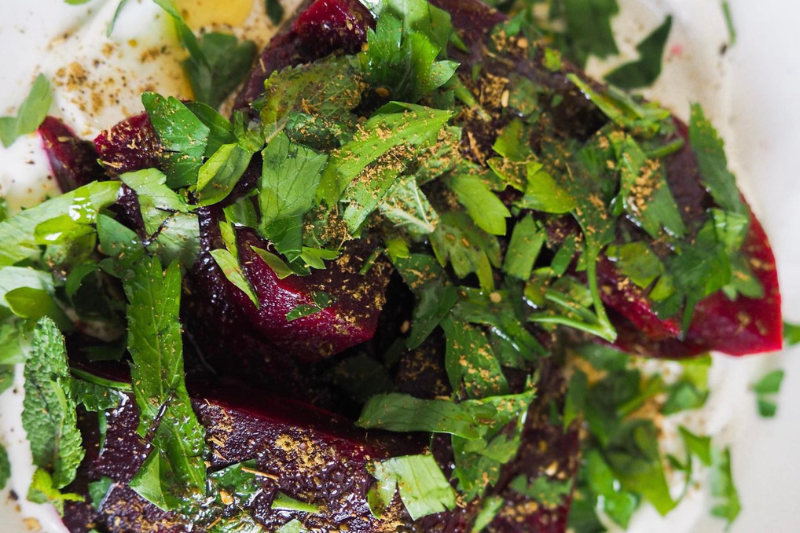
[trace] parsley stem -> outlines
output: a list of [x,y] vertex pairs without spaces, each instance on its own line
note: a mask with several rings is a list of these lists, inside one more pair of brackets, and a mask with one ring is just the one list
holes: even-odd
[[601,326],[600,334],[597,335],[609,342],[615,341],[617,337],[617,333],[611,324],[605,311],[599,291],[597,282],[596,269],[596,265],[599,254],[599,249],[595,246],[587,246],[586,251],[587,275],[588,281],[596,314]]

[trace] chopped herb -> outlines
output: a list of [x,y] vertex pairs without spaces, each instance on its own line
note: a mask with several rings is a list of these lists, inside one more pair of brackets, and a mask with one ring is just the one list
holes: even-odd
[[316,314],[332,306],[335,302],[335,298],[329,294],[321,291],[313,292],[312,299],[312,303],[308,304],[301,304],[290,311],[286,316],[287,323],[289,322]]
[[284,16],[284,9],[280,1],[281,0],[265,0],[265,10],[267,15],[272,23],[276,26],[280,25],[283,20]]
[[511,489],[518,493],[531,498],[548,508],[556,507],[563,504],[566,497],[572,492],[573,480],[558,480],[550,478],[545,475],[538,475],[531,483],[527,480],[525,475],[520,475],[512,480],[509,485]]
[[523,281],[530,279],[533,267],[538,257],[545,240],[544,232],[538,226],[532,215],[528,215],[515,225],[504,260],[503,271],[507,274]]
[[117,21],[122,12],[129,1],[130,0],[120,0],[114,13],[112,19],[109,24],[106,31],[106,36],[109,37],[112,35]]
[[209,251],[215,261],[223,272],[227,280],[247,295],[254,305],[258,308],[260,307],[259,299],[250,283],[242,270],[236,257],[228,250],[220,249]]
[[712,453],[711,490],[712,495],[715,499],[715,503],[711,510],[711,514],[716,517],[726,520],[729,527],[738,516],[741,510],[741,506],[738,493],[733,480],[731,466],[731,458],[730,449],[720,450],[713,448]]
[[69,493],[63,493],[54,485],[54,481],[50,474],[42,468],[37,468],[32,479],[27,497],[29,501],[36,503],[51,503],[63,516],[64,508],[64,502],[69,501],[80,502],[85,501],[83,497],[77,494]]
[[231,192],[239,181],[250,164],[253,154],[243,149],[237,143],[222,145],[200,168],[196,188],[197,204],[203,206],[215,204],[225,199]]
[[11,467],[6,449],[1,443],[0,445],[0,490],[4,490],[10,477],[11,473]]
[[500,199],[487,188],[478,176],[458,175],[448,181],[449,186],[456,195],[460,203],[466,208],[467,212],[477,226],[487,233],[495,235],[506,235],[506,219],[511,217],[511,214]]
[[504,499],[500,496],[488,496],[483,502],[480,510],[475,518],[473,527],[470,533],[479,533],[485,529],[494,519],[497,516],[504,504]]
[[695,435],[683,426],[678,429],[688,453],[698,458],[705,466],[712,466],[712,455],[711,438]]
[[456,318],[449,317],[441,322],[447,341],[445,360],[445,365],[450,383],[454,391],[460,391],[462,386],[470,398],[482,398],[507,394],[509,389],[499,361],[495,356],[488,339],[481,329]]
[[732,13],[729,2],[727,0],[723,0],[722,5],[723,11],[728,32],[728,45],[731,46],[735,45],[737,35],[733,21]]
[[499,267],[501,263],[501,254],[499,244],[495,237],[486,233],[475,225],[467,213],[458,211],[440,214],[440,222],[430,239],[436,258],[443,267],[450,263],[456,275],[462,279],[473,273],[477,275],[481,288],[490,293],[494,287],[492,267]]
[[759,414],[764,418],[773,418],[777,413],[777,405],[773,399],[780,391],[785,374],[783,370],[776,370],[767,374],[755,384],[751,387],[757,396],[757,403]]
[[320,510],[319,506],[299,501],[279,491],[274,498],[271,507],[274,509],[279,510],[294,511],[306,513],[318,513]]
[[52,104],[52,93],[50,83],[43,74],[39,74],[36,79],[29,94],[21,105],[15,117],[0,117],[0,140],[4,147],[8,148],[21,136],[35,132],[45,119]]
[[379,481],[370,488],[367,496],[372,514],[378,517],[382,516],[397,492],[413,521],[429,515],[454,509],[456,504],[456,494],[443,474],[433,457],[429,455],[416,455],[392,458],[384,461],[371,463],[369,472]]
[[97,512],[100,512],[104,501],[110,492],[115,486],[115,482],[110,478],[104,475],[100,480],[92,482],[88,484],[88,490],[92,506]]
[[619,67],[605,76],[606,81],[621,88],[628,90],[646,88],[653,84],[661,73],[664,50],[672,25],[672,16],[667,16],[663,23],[637,45],[637,50],[639,54],[639,59],[625,64]]
[[281,526],[277,531],[277,533],[307,533],[308,531],[299,520],[294,519]]

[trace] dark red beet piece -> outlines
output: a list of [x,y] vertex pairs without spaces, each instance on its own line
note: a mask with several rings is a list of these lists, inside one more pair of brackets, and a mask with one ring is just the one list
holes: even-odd
[[[313,271],[309,276],[290,276],[281,280],[251,247],[270,249],[269,244],[256,236],[252,230],[243,229],[238,232],[240,262],[259,300],[260,308],[256,308],[243,292],[234,290],[234,296],[258,332],[286,353],[311,361],[331,356],[370,339],[374,335],[384,302],[391,268],[383,258],[375,262],[366,275],[359,273],[372,249],[368,244],[356,241],[344,249],[341,258],[328,263],[327,269]],[[334,303],[329,307],[309,316],[287,321],[286,315],[298,306],[314,304],[313,295],[318,292],[325,292],[333,297]]]
[[147,168],[158,168],[161,144],[146,112],[129,118],[119,123],[110,129],[103,132],[95,138],[94,142],[102,163],[112,175],[117,175]]
[[295,20],[273,38],[262,52],[242,90],[236,97],[235,109],[248,109],[251,103],[260,97],[264,92],[264,82],[273,73],[288,67],[310,62],[324,57],[342,48],[352,52],[357,51],[366,40],[366,28],[374,23],[371,15],[367,9],[356,0],[306,0],[299,8]]
[[98,155],[92,143],[78,138],[71,129],[60,120],[54,117],[48,116],[39,128],[38,132],[42,139],[44,148],[47,154],[51,169],[61,191],[65,193],[94,181],[102,180],[104,176],[103,168],[97,163]]
[[[366,493],[372,481],[366,470],[369,461],[388,457],[390,453],[418,453],[420,449],[415,439],[403,441],[393,436],[367,438],[366,433],[354,429],[349,422],[334,415],[297,402],[238,387],[202,387],[202,396],[194,400],[195,411],[207,431],[206,438],[212,452],[209,469],[216,470],[247,460],[256,460],[263,489],[253,502],[249,512],[270,532],[294,518],[302,520],[308,527],[321,530],[340,530],[344,526],[350,532],[373,533],[394,531],[392,521],[405,515],[397,497],[387,519],[379,520],[372,517],[366,501]],[[105,499],[99,512],[95,513],[87,503],[67,503],[64,521],[72,533],[83,533],[95,524],[108,533],[185,532],[196,530],[191,521],[172,513],[162,512],[132,491],[127,484],[139,469],[147,454],[144,442],[137,434],[138,412],[133,400],[127,397],[122,406],[109,412],[106,438],[101,451],[96,416],[83,413],[80,421],[88,453],[79,471],[79,478],[69,488],[88,496],[87,483],[108,476],[117,483]],[[320,506],[321,512],[312,514],[271,510],[271,502],[278,491],[300,500]]]
[[352,54],[358,52],[366,39],[367,28],[375,23],[371,14],[358,0],[316,0],[304,11],[295,20],[292,27],[300,39],[302,48],[311,52],[320,57],[339,50]]

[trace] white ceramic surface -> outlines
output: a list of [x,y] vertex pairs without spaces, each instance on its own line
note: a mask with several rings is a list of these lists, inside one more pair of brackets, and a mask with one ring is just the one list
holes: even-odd
[[[701,102],[726,138],[731,165],[770,236],[777,255],[786,317],[800,321],[800,248],[795,235],[800,234],[800,186],[795,178],[800,132],[800,53],[796,44],[796,21],[800,19],[800,4],[786,0],[730,0],[738,39],[723,57],[719,49],[728,40],[719,0],[621,0],[624,12],[615,23],[624,59],[635,56],[635,43],[668,13],[675,15],[663,76],[649,93],[685,119],[690,101]],[[800,494],[800,463],[794,450],[800,437],[800,351],[793,358],[790,354],[740,360],[716,358],[713,378],[716,382],[708,409],[689,417],[689,423],[712,432],[733,445],[734,474],[743,505],[742,514],[730,531],[734,533],[793,533],[800,530],[800,522],[793,513]],[[68,6],[62,0],[0,1],[0,115],[14,111],[39,70],[51,76],[75,59],[98,54],[103,44],[102,29],[117,0],[93,0],[84,6]],[[47,167],[36,137],[19,140],[10,151],[0,147],[0,194],[24,202],[39,199],[51,189],[46,180]],[[630,530],[643,533],[716,533],[725,529],[719,521],[707,517],[707,491],[702,487],[665,520],[646,507],[635,520]],[[80,110],[79,100],[59,91],[53,111],[65,117],[81,133],[90,134],[139,109],[134,90],[121,98],[126,109],[111,106],[90,117]],[[22,399],[10,392],[0,399],[0,440],[22,453],[14,467],[14,484],[22,494],[31,468],[24,466],[24,439],[14,413]],[[746,387],[774,365],[788,370],[775,421],[758,420],[753,396]],[[149,0],[134,0],[119,27],[118,44],[135,37],[145,39],[154,11]],[[6,494],[0,494],[0,533],[28,531],[13,505],[4,505]],[[144,84],[154,72],[131,67],[127,75]],[[589,70],[600,75],[610,67],[593,61]],[[52,512],[45,511],[39,520],[57,522]],[[175,83],[166,88],[155,86],[163,92],[179,91]]]

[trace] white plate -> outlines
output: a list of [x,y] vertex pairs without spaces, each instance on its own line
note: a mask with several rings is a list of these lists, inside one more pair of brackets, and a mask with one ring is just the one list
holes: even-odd
[[[728,40],[719,0],[621,0],[623,14],[614,24],[627,34],[619,39],[623,52],[633,58],[635,43],[661,20],[666,12],[675,16],[664,74],[651,94],[685,119],[690,101],[701,101],[726,139],[731,165],[772,240],[778,262],[786,317],[800,321],[800,215],[800,185],[795,177],[800,143],[800,51],[796,43],[800,4],[786,0],[730,0],[738,42],[722,57],[719,48]],[[800,358],[782,355],[723,362],[722,387],[711,392],[715,412],[706,423],[722,433],[722,438],[733,442],[734,475],[744,507],[731,533],[794,533],[800,529],[793,509],[800,497],[800,464],[795,451],[800,435]],[[4,50],[0,78],[0,115],[13,111],[26,94],[35,73],[42,70],[52,76],[59,66],[67,66],[75,54],[98,48],[103,40],[87,37],[69,40],[69,49],[54,39],[83,25],[93,28],[94,34],[100,34],[115,0],[94,0],[85,6],[70,7],[61,0],[26,2],[0,1],[0,49]],[[0,195],[39,198],[50,189],[38,187],[29,191],[29,182],[19,179],[23,174],[46,175],[47,170],[36,138],[20,140],[11,150],[0,149]],[[720,521],[707,518],[707,502],[702,490],[670,516],[661,520],[646,510],[635,521],[636,530],[645,533],[710,533],[724,530]],[[776,420],[760,421],[755,412],[755,397],[745,389],[767,369],[779,365],[787,371]],[[122,110],[107,109],[98,120],[87,120],[66,98],[58,98],[57,107],[82,133],[94,132],[123,117]],[[147,21],[149,0],[138,0],[118,30],[126,37],[134,37]],[[27,531],[14,507],[0,501],[0,533]],[[9,408],[16,402],[9,392],[0,402],[0,433],[16,423]],[[15,463],[15,484],[25,486],[26,468]],[[8,445],[21,442],[20,428],[1,437]],[[123,97],[130,114],[138,109],[135,97]],[[590,70],[603,73],[607,67],[592,62]],[[132,78],[147,75],[132,69],[128,74]]]

